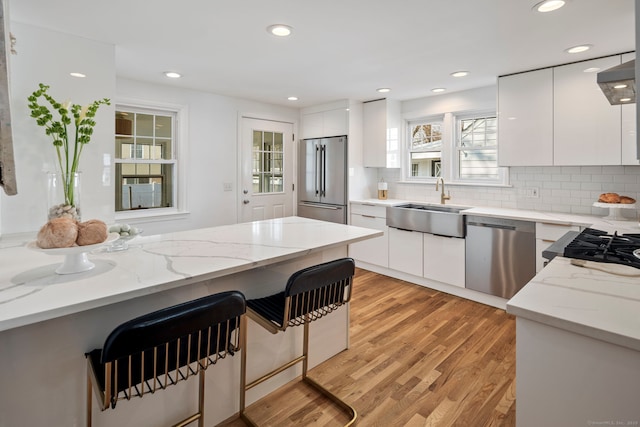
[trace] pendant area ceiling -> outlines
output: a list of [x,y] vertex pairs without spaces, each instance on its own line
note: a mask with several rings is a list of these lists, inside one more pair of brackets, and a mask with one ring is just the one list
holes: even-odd
[[[117,77],[199,90],[286,106],[303,107],[344,99],[365,101],[382,97],[375,90],[384,86],[392,89],[385,97],[402,100],[431,96],[433,87],[447,88],[445,93],[496,84],[496,76],[635,50],[634,0],[568,0],[566,6],[555,12],[539,13],[531,9],[540,0],[455,0],[437,1],[415,0],[327,0],[320,2],[297,0],[236,0],[232,1],[188,0],[176,1],[9,0],[9,13],[12,20],[115,45]],[[271,24],[286,24],[294,29],[290,37],[280,39],[266,32]],[[594,48],[581,54],[569,55],[564,49],[581,44],[591,44]],[[164,75],[165,70],[182,73],[182,79],[168,80]],[[459,70],[470,71],[465,78],[454,78],[449,74]],[[297,96],[299,101],[287,101],[288,96]]]

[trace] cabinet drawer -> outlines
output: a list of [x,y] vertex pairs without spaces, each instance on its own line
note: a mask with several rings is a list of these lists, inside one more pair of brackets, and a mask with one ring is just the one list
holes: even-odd
[[568,224],[557,224],[545,223],[538,222],[536,225],[536,238],[548,241],[553,242],[557,240],[567,232],[572,230],[579,231],[579,226]]
[[382,218],[386,218],[386,207],[377,205],[370,204],[356,203],[351,203],[351,213],[356,214],[366,215],[374,217]]

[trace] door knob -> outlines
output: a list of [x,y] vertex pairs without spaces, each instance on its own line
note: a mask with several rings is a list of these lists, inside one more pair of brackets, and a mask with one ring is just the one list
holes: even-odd
[[245,204],[249,204],[250,202],[250,201],[245,199],[244,201],[243,199],[243,203]]
[[243,194],[248,194],[248,190],[246,189],[244,189],[243,192]]

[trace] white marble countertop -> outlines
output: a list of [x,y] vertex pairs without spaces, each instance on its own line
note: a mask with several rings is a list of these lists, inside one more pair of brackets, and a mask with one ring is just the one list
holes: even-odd
[[110,253],[102,247],[87,255],[96,267],[86,272],[64,275],[55,274],[55,269],[63,262],[63,256],[46,254],[41,251],[31,250],[25,246],[36,237],[30,234],[1,237],[0,245],[0,331],[58,317],[205,280],[223,276],[291,259],[311,253],[382,235],[381,231],[297,217],[289,217],[279,219],[237,224],[161,235],[142,236],[130,241],[130,250]]
[[[640,352],[640,277],[626,277],[587,268],[572,265],[569,259],[557,256],[519,292],[507,304],[507,312],[531,320],[636,350]],[[632,267],[614,265],[616,269],[640,275],[640,270]],[[613,266],[611,263],[603,266]]]

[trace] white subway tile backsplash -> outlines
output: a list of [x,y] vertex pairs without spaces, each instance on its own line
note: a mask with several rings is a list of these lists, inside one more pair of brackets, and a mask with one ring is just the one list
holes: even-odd
[[[617,192],[640,200],[640,166],[568,166],[562,167],[547,166],[543,167],[509,167],[511,187],[479,186],[465,186],[446,183],[446,190],[451,192],[451,199],[449,203],[462,205],[500,207],[604,216],[608,215],[608,209],[596,208],[593,204],[602,192]],[[378,180],[383,177],[389,184],[389,197],[394,198],[439,203],[439,192],[435,191],[434,184],[409,184],[400,182],[401,174],[398,169],[378,169]],[[538,189],[538,197],[530,197],[532,187]],[[629,215],[637,215],[634,209]]]

